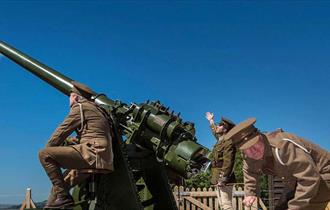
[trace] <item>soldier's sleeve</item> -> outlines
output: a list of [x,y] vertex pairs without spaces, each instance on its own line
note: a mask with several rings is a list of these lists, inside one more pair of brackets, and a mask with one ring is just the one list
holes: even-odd
[[217,138],[216,131],[216,125],[214,123],[210,125],[210,127],[211,131],[215,138]]
[[313,197],[317,194],[321,177],[316,167],[315,163],[310,154],[304,151],[293,144],[288,142],[284,146],[281,150],[279,155],[282,161],[288,168],[292,173],[292,174],[297,180],[297,184],[294,198],[288,202],[289,209],[300,209],[307,205]]
[[236,150],[231,140],[224,140],[227,142],[224,142],[223,155],[223,163],[222,168],[223,176],[225,177],[229,177],[232,172],[235,161],[235,158]]
[[46,147],[57,146],[61,145],[64,141],[73,131],[79,127],[81,123],[80,114],[80,109],[78,104],[76,104],[72,106],[68,115],[65,119],[57,128],[50,138],[46,146]]
[[244,188],[245,196],[255,196],[257,195],[258,187],[258,181],[260,174],[258,165],[259,167],[260,165],[260,161],[256,161],[251,159],[245,158],[243,158],[243,168],[244,184]]

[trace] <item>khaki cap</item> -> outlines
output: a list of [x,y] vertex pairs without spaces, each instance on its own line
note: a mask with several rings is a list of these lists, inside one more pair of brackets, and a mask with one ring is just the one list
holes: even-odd
[[241,150],[247,149],[253,145],[258,142],[258,136],[259,132],[258,132],[257,128],[254,127],[254,123],[256,122],[256,118],[250,118],[240,123],[233,128],[226,134],[224,138],[225,140],[230,139],[231,139],[234,144]]
[[94,95],[96,95],[96,93],[87,86],[81,83],[76,81],[72,81],[71,83],[73,86],[72,90],[70,91],[73,92],[82,96],[87,99],[89,99]]

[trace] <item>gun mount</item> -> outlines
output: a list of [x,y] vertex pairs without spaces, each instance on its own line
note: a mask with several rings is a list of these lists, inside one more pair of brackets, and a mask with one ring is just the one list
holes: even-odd
[[[129,210],[142,209],[150,204],[154,205],[154,209],[177,209],[174,200],[168,181],[166,173],[166,168],[185,178],[188,178],[204,170],[207,166],[209,162],[207,157],[209,150],[196,142],[194,124],[189,122],[185,122],[181,119],[179,114],[175,114],[158,101],[154,102],[148,101],[144,103],[138,104],[133,103],[128,105],[120,101],[113,101],[105,95],[97,93],[91,97],[97,104],[105,109],[114,122],[114,132],[117,140],[113,143],[115,158],[115,171],[108,175],[103,175],[101,182],[104,189],[98,191],[99,199],[109,200],[111,203],[108,209],[131,209]],[[3,42],[0,41],[0,53],[7,57],[63,93],[69,95],[73,86],[71,83],[73,80],[69,78]],[[147,200],[139,199],[136,184],[142,185],[151,193],[152,197]],[[81,192],[78,187],[76,191],[76,201],[80,201],[81,197]],[[83,209],[88,208],[81,205],[75,209]]]

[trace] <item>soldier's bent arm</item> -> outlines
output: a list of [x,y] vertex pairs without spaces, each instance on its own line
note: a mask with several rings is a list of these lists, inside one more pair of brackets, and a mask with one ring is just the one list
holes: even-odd
[[287,143],[284,148],[280,152],[280,157],[282,161],[288,168],[292,172],[292,176],[294,176],[297,180],[297,184],[294,198],[288,202],[289,209],[298,209],[302,208],[309,203],[312,198],[317,194],[321,177],[316,167],[315,163],[310,154],[297,147],[291,143]]
[[71,108],[69,113],[67,117],[65,119],[57,128],[50,138],[46,146],[47,147],[56,146],[60,146],[71,133],[78,128],[81,124],[80,109],[79,104],[74,104]]
[[261,161],[257,161],[249,159],[243,158],[243,166],[244,184],[244,188],[245,196],[256,196],[257,194],[258,178],[259,180],[261,165]]
[[213,124],[210,124],[210,127],[211,131],[215,138],[217,138],[216,131],[216,126],[213,122]]

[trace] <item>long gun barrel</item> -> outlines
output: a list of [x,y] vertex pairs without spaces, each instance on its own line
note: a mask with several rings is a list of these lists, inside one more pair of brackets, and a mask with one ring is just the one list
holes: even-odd
[[[70,78],[65,76],[57,71],[46,65],[40,62],[9,45],[2,41],[0,41],[0,53],[7,57],[16,63],[46,82],[66,95],[69,96],[73,86],[70,82],[74,81]],[[98,98],[95,102],[99,104],[106,104],[110,106],[113,105],[113,100],[103,96]]]
[[71,90],[73,86],[71,83],[72,79],[69,78],[61,74],[57,71],[45,65],[14,48],[10,46],[4,42],[0,41],[0,52],[4,55],[9,58],[16,63],[32,73],[43,80],[51,85],[66,95],[69,95]]

